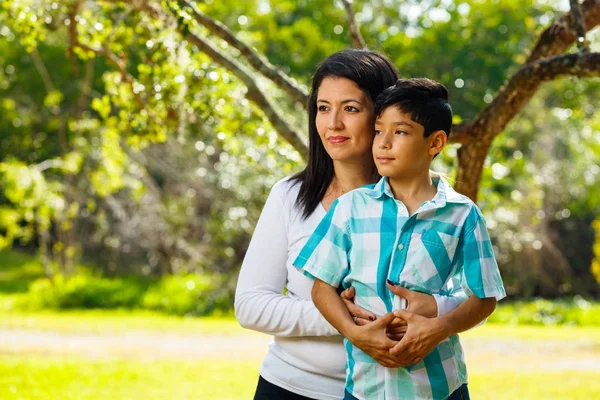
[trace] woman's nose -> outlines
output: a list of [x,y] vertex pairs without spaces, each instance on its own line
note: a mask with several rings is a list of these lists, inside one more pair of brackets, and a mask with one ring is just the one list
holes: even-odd
[[329,117],[328,126],[329,130],[339,130],[343,128],[343,123],[338,112],[332,112]]

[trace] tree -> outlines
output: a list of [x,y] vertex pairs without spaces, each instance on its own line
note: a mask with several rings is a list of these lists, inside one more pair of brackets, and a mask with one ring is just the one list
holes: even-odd
[[[538,142],[530,119],[540,128],[557,104],[548,100],[569,92],[559,82],[541,85],[560,76],[572,77],[563,84],[578,87],[575,98],[592,98],[597,81],[578,78],[598,75],[597,54],[582,47],[577,53],[564,54],[575,42],[575,21],[585,21],[584,31],[592,31],[600,19],[597,1],[584,1],[580,19],[560,12],[533,0],[497,2],[434,0],[332,2],[327,8],[319,1],[230,1],[226,2],[82,0],[7,0],[0,9],[0,64],[2,146],[0,154],[0,223],[6,244],[19,237],[44,239],[57,256],[76,245],[126,272],[134,268],[131,261],[144,255],[152,273],[177,272],[188,262],[216,271],[236,270],[266,191],[281,176],[298,169],[306,152],[305,137],[307,85],[317,63],[332,52],[353,45],[386,51],[405,76],[427,75],[449,85],[456,118],[451,140],[456,144],[435,161],[444,168],[459,145],[457,188],[475,199],[480,187],[483,203],[493,216],[515,192],[532,201],[520,214],[529,225],[498,220],[504,230],[531,247],[530,233],[539,231],[537,212],[544,208],[550,216],[566,203],[583,225],[594,212],[593,193],[575,193],[551,204],[541,204],[535,194],[556,192],[556,186],[496,178],[496,170],[509,170],[497,176],[525,175],[546,162],[524,148]],[[545,146],[579,157],[575,146],[551,135]],[[583,127],[591,116],[586,112],[572,114]],[[561,157],[553,167],[560,171],[569,161]],[[577,171],[590,167],[582,158],[578,158]],[[519,210],[518,200],[510,201],[510,211]],[[535,111],[524,106],[535,98]],[[548,238],[555,226],[548,222]],[[46,240],[39,234],[46,228]]]

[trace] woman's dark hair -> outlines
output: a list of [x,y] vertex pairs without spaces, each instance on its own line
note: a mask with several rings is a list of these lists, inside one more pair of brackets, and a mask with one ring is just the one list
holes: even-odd
[[397,70],[390,60],[384,55],[369,50],[357,49],[348,49],[333,54],[323,61],[313,75],[308,107],[309,125],[309,153],[307,166],[304,170],[293,176],[293,180],[301,183],[297,204],[302,209],[302,213],[305,219],[312,214],[324,196],[334,174],[333,162],[323,146],[316,127],[317,106],[316,102],[318,90],[323,80],[328,77],[335,77],[346,78],[354,82],[369,96],[374,104],[378,95],[385,89],[395,84],[399,77]]

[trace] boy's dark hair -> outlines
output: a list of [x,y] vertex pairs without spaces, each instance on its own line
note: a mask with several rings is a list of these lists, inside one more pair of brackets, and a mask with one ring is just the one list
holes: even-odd
[[442,130],[449,136],[452,125],[452,110],[448,100],[448,92],[444,85],[436,81],[426,78],[411,78],[409,79],[400,79],[392,86],[381,92],[377,98],[375,106],[375,114],[378,118],[384,110],[389,107],[397,107],[400,111],[410,114],[412,120],[424,126],[424,136],[427,137],[437,130]]

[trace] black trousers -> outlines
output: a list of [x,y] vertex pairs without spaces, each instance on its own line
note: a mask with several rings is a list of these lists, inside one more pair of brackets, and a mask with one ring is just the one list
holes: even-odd
[[310,398],[294,393],[282,388],[267,381],[260,375],[254,398],[254,400],[315,400]]

